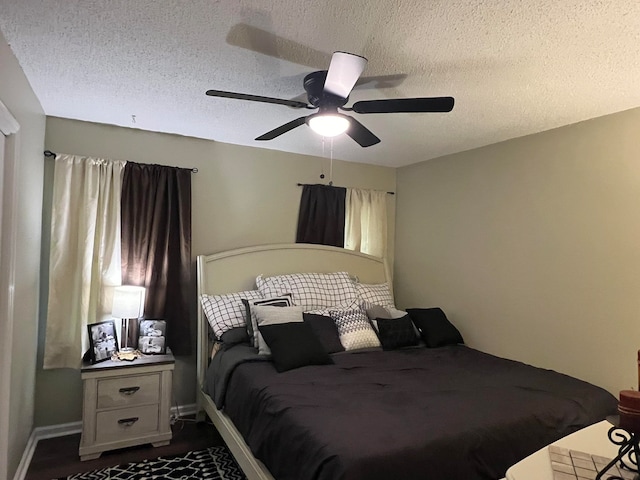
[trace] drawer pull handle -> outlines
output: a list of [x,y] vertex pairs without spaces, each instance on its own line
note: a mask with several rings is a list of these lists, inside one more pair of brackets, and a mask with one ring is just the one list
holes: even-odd
[[122,425],[126,427],[130,427],[131,426],[139,420],[139,417],[130,417],[132,418],[127,418],[118,420],[118,424]]
[[124,395],[132,395],[136,393],[140,388],[139,386],[134,386],[136,387],[121,388],[120,387],[119,392]]

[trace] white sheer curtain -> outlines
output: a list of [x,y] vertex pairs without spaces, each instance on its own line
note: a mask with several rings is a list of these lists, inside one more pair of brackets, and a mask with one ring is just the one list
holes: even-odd
[[67,155],[58,155],[55,160],[51,229],[49,276],[49,291],[44,362],[44,368],[79,368],[82,356],[88,347],[87,325],[101,320],[110,314],[113,287],[121,284],[120,231],[120,203],[123,168],[126,162]]
[[347,188],[345,204],[345,248],[358,251],[379,257],[386,257],[387,222],[386,192],[373,190],[367,190],[352,188]]

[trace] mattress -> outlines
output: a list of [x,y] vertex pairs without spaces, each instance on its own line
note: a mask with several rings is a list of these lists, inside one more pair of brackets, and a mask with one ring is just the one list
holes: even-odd
[[542,447],[564,436],[603,419],[616,411],[617,400],[603,389],[563,374],[496,357],[461,345],[431,349],[413,348],[391,351],[371,351],[333,354],[334,365],[308,366],[278,374],[272,363],[248,354],[234,355],[240,360],[215,375],[226,380],[215,387],[221,404],[255,454],[278,480],[448,479],[472,480],[503,478],[508,467]]

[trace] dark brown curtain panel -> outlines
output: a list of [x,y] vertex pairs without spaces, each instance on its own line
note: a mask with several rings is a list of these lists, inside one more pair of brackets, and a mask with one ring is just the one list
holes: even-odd
[[191,351],[191,340],[189,306],[190,293],[192,289],[191,270],[191,170],[172,167],[127,162],[124,169],[121,204],[122,208],[122,276],[124,285],[135,285],[147,287],[144,317],[148,319],[164,319],[167,323],[167,344],[176,355],[189,355]]
[[300,205],[296,242],[303,243],[321,244],[340,247],[344,247],[345,207],[346,188],[318,184],[314,185],[304,185]]

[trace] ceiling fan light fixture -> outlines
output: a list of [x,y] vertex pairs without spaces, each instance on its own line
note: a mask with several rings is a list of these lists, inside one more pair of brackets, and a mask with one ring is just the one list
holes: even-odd
[[324,137],[333,137],[346,132],[350,125],[349,121],[346,117],[339,114],[317,114],[309,117],[308,122],[309,127],[315,132]]

